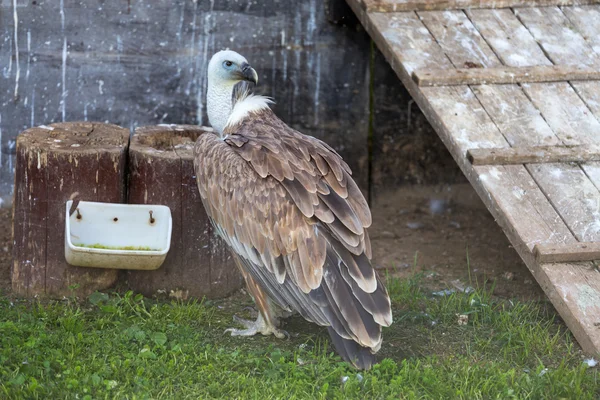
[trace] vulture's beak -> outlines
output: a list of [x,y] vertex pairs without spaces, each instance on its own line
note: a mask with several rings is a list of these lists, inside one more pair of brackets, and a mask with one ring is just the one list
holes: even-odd
[[244,78],[242,79],[252,82],[256,85],[258,82],[258,76],[256,72],[248,63],[245,63],[241,65],[242,77]]

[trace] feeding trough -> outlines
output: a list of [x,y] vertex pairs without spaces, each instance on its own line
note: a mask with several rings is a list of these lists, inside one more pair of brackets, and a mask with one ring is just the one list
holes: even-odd
[[75,266],[118,269],[155,270],[162,265],[170,248],[172,225],[171,213],[169,207],[158,205],[137,205],[81,201],[73,207],[73,200],[68,200],[66,204],[65,229],[65,257],[68,263]]

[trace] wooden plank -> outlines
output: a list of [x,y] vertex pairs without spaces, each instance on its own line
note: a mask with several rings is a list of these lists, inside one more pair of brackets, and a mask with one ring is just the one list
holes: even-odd
[[588,177],[596,187],[600,190],[600,162],[589,162],[585,164],[584,163],[583,167],[585,170],[586,174]]
[[493,10],[485,9],[480,10],[467,10],[465,11],[472,23],[490,46],[498,57],[507,66],[517,67],[542,66],[548,66],[553,65],[551,61],[547,59],[542,50],[525,26],[519,21],[510,9]]
[[485,68],[468,68],[425,70],[417,70],[413,72],[413,80],[420,86],[443,86],[466,85],[497,84],[519,83],[530,82],[551,82],[581,80],[600,80],[600,69],[592,69],[588,67],[574,66],[535,66],[533,67],[507,67]]
[[585,103],[590,111],[595,116],[597,120],[600,120],[600,88],[597,82],[593,81],[589,82],[571,82],[571,84],[574,89],[579,96]]
[[503,165],[518,164],[541,163],[574,162],[600,161],[600,145],[589,145],[587,146],[544,146],[532,147],[510,148],[486,149],[472,149],[467,152],[467,157],[472,165]]
[[[529,30],[525,29],[520,20],[513,14],[506,10],[493,11],[489,10],[473,10],[468,13],[475,26],[484,32],[487,41],[501,60],[508,65],[518,67],[553,64],[539,48],[536,39],[547,42],[547,53],[554,56],[554,61],[562,65],[569,64],[569,59],[576,59],[581,56],[580,51],[585,45],[583,38],[572,32],[577,44],[572,50],[570,46],[560,46],[560,39],[566,30],[570,32],[567,25],[560,26],[557,32],[547,32],[541,29],[554,29],[551,24],[538,22],[536,18],[543,19],[545,14],[538,15],[536,10],[520,10],[518,14],[522,20],[532,24]],[[524,91],[544,118],[535,122],[534,126],[546,130],[546,124],[563,144],[571,145],[599,143],[600,134],[598,123],[578,94],[571,86],[577,87],[580,83],[575,81],[570,84],[564,82],[544,84],[535,83],[522,85]],[[600,87],[598,82],[580,82],[586,93],[595,94]],[[554,22],[567,24],[566,18],[554,17]],[[527,18],[520,16],[527,11]],[[504,119],[512,120],[509,116],[504,115]],[[495,116],[502,116],[502,113],[496,112]],[[490,108],[491,104],[485,104],[486,109]],[[518,114],[520,108],[513,108]],[[545,37],[555,37],[551,41]],[[527,49],[527,51],[520,51],[514,49]],[[529,136],[522,132],[524,138]],[[480,101],[485,102],[480,96]],[[498,120],[493,117],[498,125]]]
[[543,84],[537,83],[521,85],[525,92],[542,114],[546,122],[565,145],[572,145],[595,144],[600,143],[600,124],[570,84],[565,82]]
[[578,242],[524,166],[520,165],[508,165],[504,166],[473,166],[474,170],[478,173],[479,182],[487,192],[487,200],[493,201],[495,209],[502,217],[498,217],[509,236],[516,240],[522,250],[531,251],[537,244],[573,244]]
[[[522,200],[536,190],[496,191],[491,185],[496,180],[486,178],[495,175],[484,173],[487,169],[495,167],[479,166],[472,166],[457,150],[452,134],[461,128],[460,121],[450,124],[443,123],[430,101],[429,94],[440,88],[420,88],[411,80],[411,72],[417,67],[435,64],[425,59],[434,57],[434,52],[438,52],[431,39],[424,36],[417,25],[416,30],[408,30],[407,35],[403,36],[393,31],[396,26],[402,30],[401,20],[411,19],[411,13],[383,14],[379,13],[367,14],[361,7],[359,0],[347,0],[362,23],[440,136],[469,180],[532,272],[535,278],[551,300],[585,351],[596,355],[600,350],[600,339],[598,330],[593,324],[598,322],[593,315],[586,315],[584,310],[571,298],[574,294],[590,304],[599,304],[589,302],[589,287],[596,285],[596,294],[600,291],[593,272],[588,269],[592,263],[566,264],[538,265],[531,250],[537,242],[554,241],[576,241],[568,229],[563,226],[564,238],[559,234],[555,235],[552,229],[545,229],[546,235],[526,228],[529,218],[523,221],[520,216],[545,215],[541,220],[551,222],[556,221],[559,225],[562,221],[538,189],[539,199],[530,199],[533,209],[521,208]],[[434,51],[425,52],[418,45],[420,41]],[[503,166],[502,169],[521,168],[521,173],[528,174],[521,166]],[[583,285],[573,287],[573,295],[568,293],[570,283]],[[545,204],[545,209],[536,210],[537,204]],[[420,63],[407,55],[415,54]],[[531,217],[534,222],[540,219]],[[514,211],[511,207],[518,207]],[[527,240],[533,237],[533,241]]]
[[362,7],[368,12],[378,12],[382,13],[391,12],[424,11],[467,9],[487,8],[491,9],[521,7],[540,7],[570,5],[598,4],[598,0],[362,0]]
[[[600,24],[597,19],[600,12],[600,6],[593,6],[585,9],[573,8],[565,8],[564,12],[556,8],[537,10],[520,10],[516,16],[525,24],[533,36],[540,44],[548,56],[555,64],[580,66],[587,65],[597,68],[600,66]],[[600,121],[600,82],[579,82],[575,81],[570,84],[584,104],[580,103],[583,114],[588,114],[590,110]],[[551,104],[559,100],[559,98],[549,99]]]
[[[416,87],[410,78],[412,71],[419,68],[452,68],[452,64],[440,46],[431,35],[417,15],[413,13],[398,13],[393,15],[389,14],[375,14],[369,15],[370,23],[377,28],[373,32],[381,32],[379,40],[387,46],[383,50],[384,55],[393,54],[396,59],[391,62],[392,68],[401,71],[400,76],[404,76],[404,83],[413,97],[426,93],[432,100],[426,103],[430,113],[438,115],[434,121],[429,117],[431,123],[445,124],[450,127],[464,126],[456,136],[450,135],[442,140],[455,156],[459,154],[466,155],[466,151],[471,148],[488,147],[508,147],[508,144],[489,118],[468,86],[443,87],[439,88],[423,88],[422,92],[415,92]],[[424,105],[420,101],[419,106],[423,109]]]
[[559,263],[570,262],[589,261],[600,260],[600,242],[577,242],[579,243],[565,244],[539,244],[535,246],[534,253],[538,262],[543,263]]
[[418,13],[423,23],[435,38],[448,57],[456,68],[469,68],[476,67],[481,68],[502,67],[502,63],[498,59],[463,11],[427,11]]
[[576,237],[580,242],[595,241],[600,241],[600,192],[578,165],[564,164],[530,164],[528,168],[537,182]]
[[592,262],[580,262],[578,263],[548,264],[541,264],[540,269],[547,277],[550,284],[545,290],[554,305],[585,352],[593,356],[598,356],[600,349],[600,273]]
[[543,49],[553,63],[561,65],[570,65],[600,67],[600,54],[595,52],[592,46],[586,39],[573,25],[561,10],[562,9],[550,7],[548,8],[524,8],[515,11],[515,14]]
[[[591,46],[596,53],[600,53],[600,6],[589,6],[587,7],[569,7],[563,8],[563,12],[576,29],[581,33],[583,37]],[[598,120],[600,120],[600,85],[596,82],[571,82],[572,86]]]
[[409,75],[416,69],[439,68],[453,68],[452,64],[445,55],[441,48],[415,13],[398,13],[393,15],[383,14],[369,14],[370,23],[376,28],[373,32],[377,32],[377,42],[383,46],[385,44],[385,48],[380,47],[384,54],[394,54],[396,58],[389,62],[393,69],[400,69],[404,75]]
[[[598,217],[600,198],[599,186],[589,179],[593,174],[594,164],[584,164],[579,167],[562,164],[552,165],[529,165],[529,169],[568,225],[580,241],[598,240],[600,228]],[[594,103],[593,97],[587,97],[585,91],[576,92],[577,81],[570,84],[566,83],[538,84],[523,84],[523,88],[542,113],[550,127],[565,144],[587,144],[592,145],[600,143],[600,123],[591,111],[588,105]],[[567,65],[574,64],[598,66],[600,59],[584,36],[575,30],[571,23],[559,9],[552,8],[541,10],[519,10],[518,18],[526,25],[536,40],[541,44],[549,58],[554,62]],[[586,82],[585,87],[586,91],[596,92],[600,91],[600,82]]]
[[538,110],[519,86],[515,85],[483,85],[471,87],[474,93],[490,117],[512,147],[524,147],[561,145],[562,141],[555,135]]
[[[525,29],[520,20],[508,10],[471,10],[468,14],[475,26],[485,34],[487,41],[501,60],[507,65],[518,67],[541,65],[550,65],[553,63],[540,50],[536,40],[547,44],[546,52],[560,65],[573,65],[569,60],[581,58],[584,51],[590,50],[582,36],[568,29],[568,21],[551,9],[539,12],[527,9],[518,11],[519,18],[523,21],[531,24],[530,30]],[[525,92],[544,117],[544,121],[537,121],[534,126],[548,125],[564,144],[570,145],[599,143],[600,134],[598,123],[582,100],[568,83],[537,84],[522,84]],[[598,82],[580,82],[585,91],[597,96]],[[571,32],[576,45],[574,47],[561,45],[561,40],[566,40],[566,32]],[[550,23],[541,23],[538,19],[546,18],[550,13],[553,23],[559,24],[558,30]],[[579,85],[579,82],[572,82],[573,86]],[[520,51],[514,49],[527,49],[527,51]]]
[[591,6],[573,7],[565,7],[561,10],[571,23],[589,44],[595,52],[600,54],[600,6],[596,5]]

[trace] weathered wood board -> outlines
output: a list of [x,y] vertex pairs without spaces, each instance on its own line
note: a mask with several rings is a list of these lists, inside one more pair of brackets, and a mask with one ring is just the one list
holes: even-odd
[[210,134],[210,128],[187,125],[162,125],[137,128],[131,142],[129,157],[129,188],[128,203],[133,204],[160,204],[168,206],[171,210],[173,225],[171,248],[164,263],[159,269],[152,271],[127,271],[127,284],[130,288],[147,296],[163,295],[180,299],[210,297],[223,297],[240,288],[242,281],[227,248],[216,235],[206,214],[197,189],[193,164],[193,147],[196,139],[202,134]]
[[108,288],[116,282],[118,271],[76,267],[68,265],[64,257],[66,201],[72,198],[81,200],[120,203],[125,202],[125,162],[127,155],[129,131],[115,125],[85,122],[73,123],[60,123],[32,128],[19,135],[17,139],[17,156],[16,193],[14,207],[14,234],[12,284],[15,294],[31,297],[36,296],[56,298],[73,295],[86,296],[94,291]]
[[542,82],[546,82],[600,80],[600,69],[594,69],[589,67],[573,66],[547,66],[483,68],[475,64],[470,68],[445,69],[429,70],[417,70],[413,72],[413,80],[420,86],[446,86],[521,83]]
[[585,261],[591,261],[600,260],[600,242],[580,242],[566,245],[562,244],[544,245],[536,245],[534,249],[534,253],[538,262],[543,263],[559,263]]
[[[414,71],[441,70],[455,71],[460,68],[539,68],[553,70],[561,67],[598,69],[597,23],[592,27],[577,27],[596,20],[600,6],[585,7],[586,13],[576,8],[526,8],[495,10],[392,12],[370,12],[368,7],[373,1],[347,0],[410,93],[419,105],[463,171],[566,322],[586,352],[600,353],[600,294],[600,274],[590,262],[559,262],[574,258],[560,258],[551,264],[536,261],[534,248],[578,246],[580,242],[600,242],[600,218],[600,164],[587,154],[561,154],[565,159],[553,155],[547,160],[555,163],[525,163],[543,161],[547,155],[531,157],[531,150],[543,146],[572,146],[591,151],[600,143],[600,124],[598,120],[598,82],[570,82],[466,85],[462,82],[455,86],[439,87],[420,87],[412,80]],[[467,156],[468,149],[472,154],[496,151],[513,156],[529,152],[527,159],[513,165],[472,165]],[[586,161],[580,165],[561,161]],[[590,260],[587,253],[580,259]]]
[[509,148],[487,149],[472,149],[467,152],[467,159],[474,165],[504,165],[515,164],[548,163],[565,162],[570,163],[574,162],[579,163],[591,161],[600,161],[600,145],[574,146],[560,146],[555,146],[517,147]]
[[569,5],[576,5],[597,4],[599,0],[364,0],[360,3],[367,12],[394,12],[447,10],[466,9],[476,9],[480,8],[487,9],[496,9],[518,7],[568,6]]

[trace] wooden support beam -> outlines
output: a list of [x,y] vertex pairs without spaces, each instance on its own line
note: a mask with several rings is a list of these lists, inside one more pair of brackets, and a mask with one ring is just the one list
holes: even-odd
[[527,164],[552,163],[565,162],[579,162],[600,161],[600,145],[587,145],[585,146],[546,146],[502,148],[489,148],[471,149],[467,151],[467,157],[472,165],[504,165]]
[[366,12],[398,12],[421,11],[449,10],[464,9],[495,9],[517,7],[540,7],[563,6],[580,5],[599,4],[600,0],[363,0],[361,5]]
[[578,242],[580,243],[560,244],[539,244],[534,247],[534,253],[536,258],[539,263],[560,263],[586,261],[600,260],[600,242]]
[[542,82],[579,81],[600,80],[600,70],[584,66],[560,65],[553,65],[549,66],[517,67],[475,68],[441,69],[417,70],[413,72],[412,78],[420,87],[433,86],[446,86],[469,85],[523,83]]

